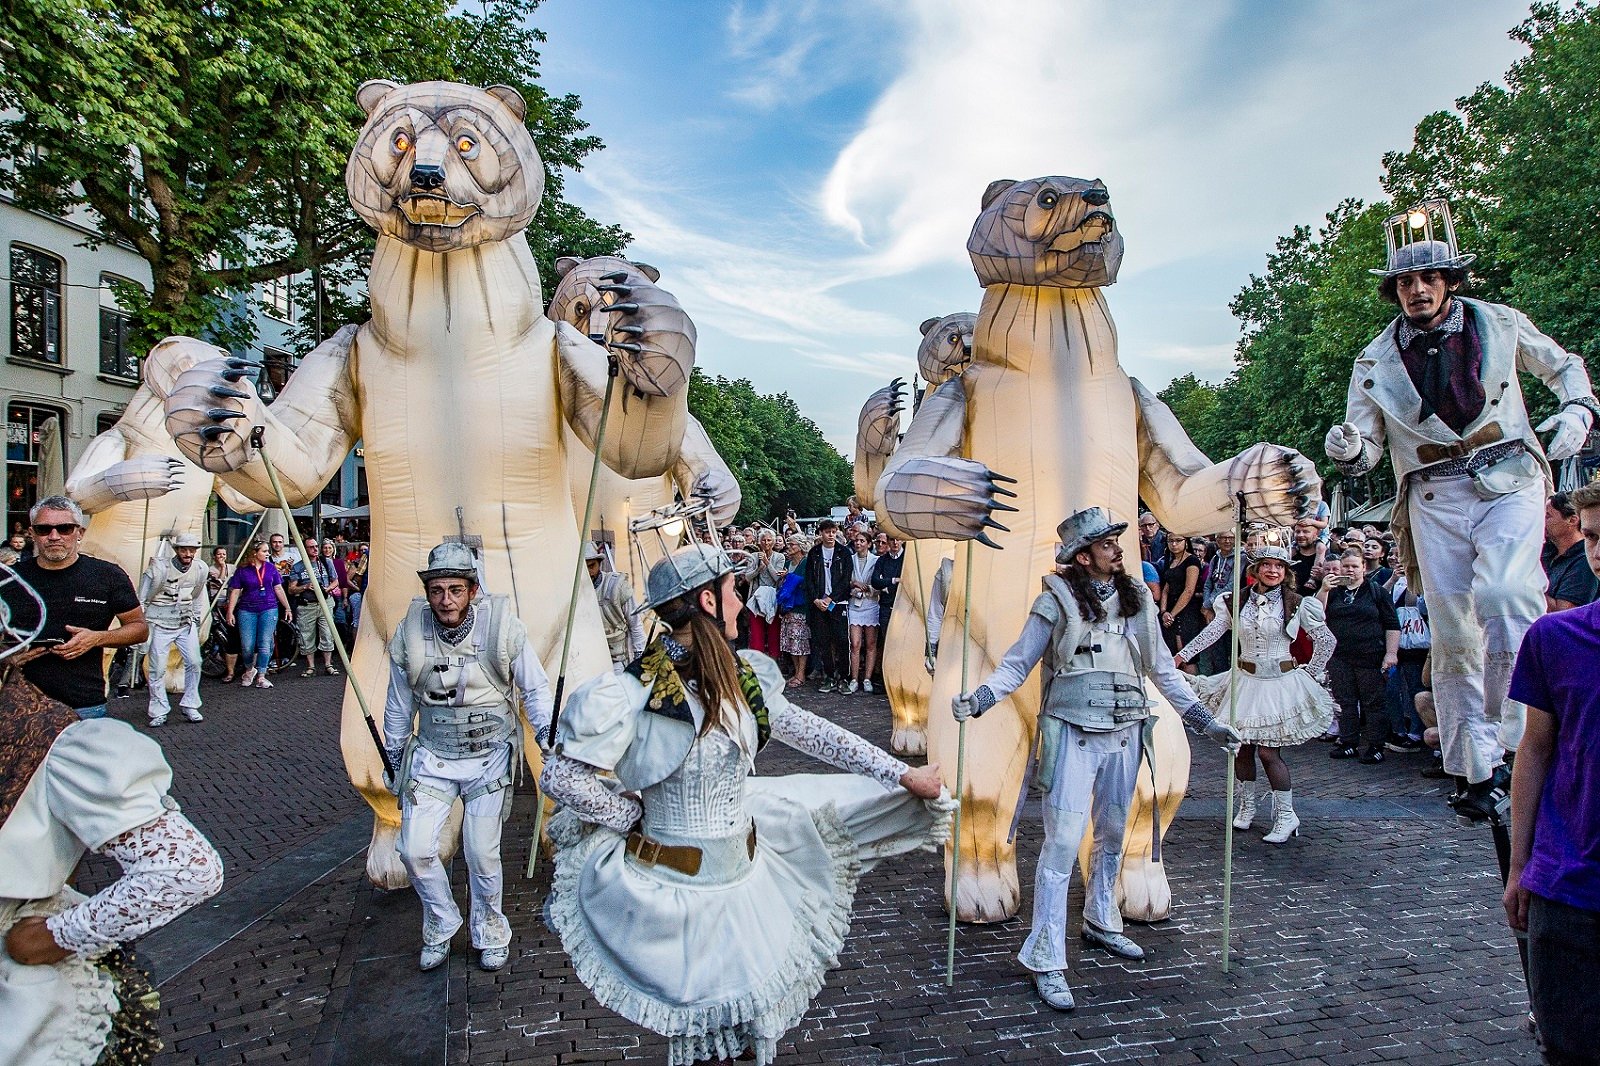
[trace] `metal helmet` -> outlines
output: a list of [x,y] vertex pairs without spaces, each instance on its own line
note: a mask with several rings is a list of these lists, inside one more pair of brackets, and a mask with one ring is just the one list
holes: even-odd
[[693,591],[734,571],[734,564],[727,554],[719,548],[701,544],[693,544],[673,552],[652,567],[647,578],[645,602],[640,610],[656,608],[680,596]]
[[438,545],[430,551],[426,568],[417,572],[423,584],[437,578],[463,578],[476,582],[478,577],[475,559],[470,549],[464,544],[457,542],[446,542]]

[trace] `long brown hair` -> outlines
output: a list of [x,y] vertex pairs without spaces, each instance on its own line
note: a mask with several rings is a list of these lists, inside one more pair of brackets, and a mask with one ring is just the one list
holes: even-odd
[[[736,727],[738,712],[749,708],[739,683],[738,663],[720,624],[699,606],[699,593],[708,589],[720,597],[722,577],[671,600],[657,608],[657,615],[674,630],[686,629],[689,635],[687,659],[676,666],[683,679],[697,681],[702,706],[706,709],[700,735],[705,735],[721,721],[726,721],[728,730],[737,738]],[[724,719],[724,708],[731,703],[734,714]]]
[[[1094,623],[1105,621],[1105,610],[1098,595],[1093,591],[1091,579],[1086,568],[1074,560],[1063,567],[1063,576],[1078,603],[1080,612],[1084,620]],[[1132,617],[1138,613],[1141,603],[1139,587],[1126,571],[1117,571],[1112,577],[1118,600],[1118,608],[1122,617]]]

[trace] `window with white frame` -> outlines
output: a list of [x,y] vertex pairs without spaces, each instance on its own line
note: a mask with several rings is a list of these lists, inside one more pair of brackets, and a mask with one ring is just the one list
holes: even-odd
[[10,250],[11,306],[11,357],[61,365],[63,361],[62,340],[62,310],[63,274],[62,261],[55,256],[24,245],[12,244]]

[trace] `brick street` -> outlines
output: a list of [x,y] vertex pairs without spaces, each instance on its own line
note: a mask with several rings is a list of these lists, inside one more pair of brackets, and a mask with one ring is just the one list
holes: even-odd
[[[1261,824],[1235,839],[1231,974],[1220,970],[1223,756],[1197,740],[1189,798],[1165,841],[1175,905],[1170,921],[1128,929],[1149,956],[1133,964],[1071,944],[1077,1011],[1059,1015],[1040,1004],[1013,956],[1025,932],[1023,921],[958,929],[956,987],[944,987],[945,927],[938,860],[921,854],[875,870],[862,880],[847,948],[811,1010],[780,1046],[781,1063],[1104,1062],[1157,1059],[1162,1063],[1452,1064],[1537,1062],[1516,950],[1499,906],[1500,887],[1489,833],[1456,828],[1434,782],[1417,777],[1420,756],[1400,756],[1377,768],[1329,762],[1324,744],[1289,751],[1303,835],[1282,848],[1260,843]],[[229,879],[220,896],[146,939],[140,948],[161,983],[166,1063],[583,1063],[664,1061],[664,1042],[602,1009],[575,979],[558,940],[540,921],[550,865],[524,880],[533,792],[525,786],[506,829],[507,909],[516,931],[510,965],[495,975],[475,969],[461,936],[448,967],[427,975],[416,971],[421,913],[413,892],[379,893],[362,876],[369,815],[345,778],[336,741],[340,681],[284,672],[270,693],[206,682],[204,724],[173,722],[155,733],[175,768],[175,796],[225,857]],[[890,730],[885,698],[811,694],[799,702],[885,744]],[[765,774],[819,770],[811,761],[775,743],[759,762]],[[1024,818],[1020,846],[1026,915],[1039,833],[1037,818]],[[143,694],[113,703],[113,714],[144,728]],[[103,860],[91,861],[84,881],[93,889],[109,875]],[[458,898],[465,900],[464,867],[454,862]]]

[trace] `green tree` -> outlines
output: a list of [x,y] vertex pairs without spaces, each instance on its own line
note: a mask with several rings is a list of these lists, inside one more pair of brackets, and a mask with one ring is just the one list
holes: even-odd
[[803,416],[788,394],[761,395],[746,378],[710,377],[696,367],[689,384],[689,406],[740,483],[743,499],[738,521],[770,520],[787,506],[802,514],[819,514],[842,502],[852,491],[851,465],[827,441],[813,421]]
[[[6,46],[0,103],[20,116],[0,124],[0,186],[26,206],[58,212],[86,206],[100,223],[99,239],[126,242],[150,263],[154,283],[150,294],[130,293],[137,340],[147,343],[165,334],[209,332],[223,342],[248,341],[249,322],[222,315],[231,294],[272,278],[320,267],[336,273],[371,248],[371,235],[349,209],[343,190],[342,167],[363,118],[353,96],[360,82],[380,76],[400,81],[439,79],[514,85],[528,101],[528,123],[547,167],[545,201],[528,235],[549,286],[556,252],[589,255],[620,250],[628,235],[589,218],[563,198],[563,176],[602,144],[584,132],[577,97],[552,95],[539,84],[539,46],[545,36],[527,22],[540,0],[497,0],[475,13],[443,0],[244,0],[174,4],[137,0],[20,0],[0,7],[0,39]],[[329,318],[349,317],[352,308],[331,308]]]

